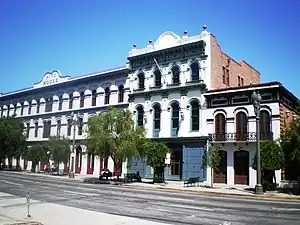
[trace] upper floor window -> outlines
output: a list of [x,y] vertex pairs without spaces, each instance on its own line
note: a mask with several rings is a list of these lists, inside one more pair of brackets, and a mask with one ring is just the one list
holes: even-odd
[[28,115],[32,114],[31,113],[32,106],[32,102],[30,101],[28,105]]
[[199,79],[199,64],[197,62],[193,62],[195,63],[192,63],[190,67],[191,67],[191,80],[194,81],[198,81]]
[[98,91],[94,90],[92,92],[92,106],[96,106],[97,92]]
[[144,120],[143,122],[144,116],[144,112],[143,105],[142,107],[141,105],[137,107],[137,125],[139,126],[143,126]]
[[35,125],[35,130],[34,137],[38,137],[38,122],[36,122]]
[[124,101],[124,86],[122,85],[120,85],[118,89],[118,101],[119,103]]
[[72,119],[68,119],[67,130],[67,136],[70,136],[71,135],[72,123]]
[[228,87],[229,85],[229,68],[224,66],[222,68],[223,75],[222,73],[223,80],[223,84],[227,85]]
[[27,123],[26,126],[26,138],[29,138],[30,127],[30,123]]
[[238,86],[241,86],[241,78],[242,77],[238,76]]
[[161,120],[161,108],[159,104],[155,104],[153,108],[154,110],[154,129],[156,130],[160,130]]
[[216,137],[216,141],[223,141],[225,140],[226,126],[226,119],[224,114],[222,113],[218,113],[215,117],[215,122],[214,120],[215,126],[215,131]]
[[22,101],[21,106],[21,110],[20,114],[22,117],[24,110],[24,103]]
[[198,131],[199,129],[199,110],[200,106],[198,101],[192,101],[191,104],[191,130],[194,131]]
[[160,71],[158,68],[154,71],[155,83],[155,87],[160,87],[161,85],[161,78],[162,76]]
[[1,119],[3,116],[3,109],[4,109],[2,105],[1,107]]
[[264,110],[263,109],[260,113],[260,131],[261,139],[264,140],[270,137],[271,131],[271,117],[268,111]]
[[145,78],[144,73],[139,73],[138,76],[138,88],[140,89],[144,89],[145,87]]
[[45,121],[44,123],[43,138],[48,138],[50,136],[51,126],[51,121]]
[[57,122],[57,136],[60,136],[61,130],[61,122],[59,119]]
[[62,110],[63,98],[61,95],[59,98],[59,105],[58,110]]
[[38,99],[36,106],[36,113],[38,114],[40,110],[40,101]]
[[83,119],[82,118],[78,118],[78,135],[82,135],[83,131]]
[[241,111],[236,114],[236,140],[241,141],[246,141],[248,138],[248,118],[245,112],[244,112]]
[[179,127],[179,112],[180,108],[178,103],[176,102],[174,103],[173,103],[171,107],[172,107],[172,114],[171,118],[172,122],[172,136],[177,136]]
[[17,108],[17,104],[14,104],[14,115],[16,115]]
[[73,94],[70,94],[69,97],[69,109],[72,109],[73,105]]
[[172,69],[172,83],[175,84],[179,84],[180,82],[180,70],[178,66],[174,66]]
[[84,92],[81,92],[80,95],[80,108],[84,107],[84,101],[85,95],[84,97]]
[[46,99],[45,108],[45,112],[51,112],[52,111],[52,107],[53,103],[52,99],[48,98]]
[[244,78],[241,77],[241,84],[243,87],[244,83]]
[[109,104],[110,98],[110,88],[108,87],[106,88],[105,89],[105,99],[103,100],[105,100],[104,104]]

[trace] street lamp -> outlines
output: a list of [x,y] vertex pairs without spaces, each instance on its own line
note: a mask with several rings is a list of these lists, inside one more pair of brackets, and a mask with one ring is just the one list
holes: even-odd
[[253,102],[254,110],[256,117],[256,143],[257,167],[257,183],[255,187],[255,190],[256,194],[263,194],[263,188],[261,184],[261,168],[260,149],[260,103],[262,99],[260,94],[254,91],[251,97]]
[[74,170],[74,161],[75,145],[75,138],[76,126],[78,123],[78,118],[80,118],[80,116],[79,111],[76,116],[73,111],[71,114],[72,119],[73,131],[73,138],[71,157],[71,168],[69,170],[69,178],[73,178],[75,177]]

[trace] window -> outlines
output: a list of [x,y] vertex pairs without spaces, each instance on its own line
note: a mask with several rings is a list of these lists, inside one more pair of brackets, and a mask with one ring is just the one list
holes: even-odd
[[199,105],[198,101],[195,101],[191,102],[191,130],[194,131],[198,131],[199,129]]
[[155,104],[153,108],[154,108],[154,129],[156,130],[160,130],[160,125],[161,113],[161,109],[159,104]]
[[161,70],[157,69],[154,71],[155,83],[155,87],[161,87],[161,76],[162,76],[160,71]]
[[223,84],[227,85],[228,87],[229,85],[229,68],[228,68],[224,66],[222,68],[223,75],[222,73],[223,80]]
[[94,90],[92,92],[92,106],[96,106],[97,92],[98,91]]
[[29,138],[30,126],[30,125],[28,122],[26,125],[26,138]]
[[83,131],[83,119],[82,118],[78,118],[78,135],[82,135]]
[[198,81],[199,79],[199,66],[197,62],[193,62],[195,63],[192,63],[190,67],[191,69],[191,80],[194,81]]
[[241,84],[243,87],[244,83],[244,78],[241,78]]
[[124,89],[123,85],[120,85],[118,89],[119,90],[118,95],[118,101],[119,103],[124,101]]
[[21,103],[21,110],[20,114],[22,117],[24,110],[24,103]]
[[17,106],[17,104],[14,104],[14,116],[16,114]]
[[38,122],[36,122],[35,125],[35,132],[34,137],[38,137]]
[[172,122],[172,127],[171,136],[177,136],[179,127],[179,104],[176,102],[177,103],[173,103],[171,107],[172,107],[172,114],[171,118]]
[[40,103],[41,102],[37,101],[36,108],[36,113],[38,114],[40,110]]
[[67,136],[70,136],[71,135],[72,123],[72,119],[70,119],[68,120],[67,129]]
[[73,105],[73,94],[70,94],[69,97],[69,109],[72,109]]
[[63,98],[61,95],[59,98],[59,105],[58,110],[62,110]]
[[103,100],[105,100],[104,104],[109,104],[110,98],[110,88],[108,87],[106,88],[105,89],[105,99]]
[[271,132],[271,117],[268,111],[264,110],[263,109],[260,113],[260,136],[261,140],[265,140],[269,138],[270,138]]
[[3,116],[3,110],[4,110],[3,106],[1,106],[1,119]]
[[81,92],[80,95],[80,108],[84,107],[84,101],[85,95],[84,97],[84,92]]
[[51,121],[45,121],[44,123],[43,138],[48,138],[50,136],[51,126]]
[[57,136],[60,136],[61,130],[61,122],[59,119],[57,122]]
[[179,84],[180,82],[180,70],[178,66],[174,66],[172,69],[172,83],[175,84]]
[[242,112],[238,112],[236,115],[236,140],[239,141],[246,141],[248,138],[248,119],[246,113]]
[[218,113],[215,117],[215,132],[216,138],[215,136],[216,141],[223,141],[225,140],[226,126],[226,122],[225,115],[222,113]]
[[144,116],[144,112],[143,105],[142,107],[141,105],[137,107],[137,125],[139,126],[143,126],[144,120],[143,122]]
[[229,68],[226,68],[226,85],[229,86]]
[[32,114],[31,113],[32,103],[30,100],[28,107],[28,115]]
[[222,70],[223,84],[226,84],[226,69],[223,65]]
[[144,73],[139,73],[138,76],[138,88],[140,89],[144,89],[145,87],[144,83],[145,79]]
[[10,104],[7,109],[7,117],[9,117],[10,109]]
[[238,76],[238,86],[241,86],[241,78],[242,77]]
[[52,107],[53,103],[52,99],[48,98],[46,99],[45,108],[45,112],[51,112],[52,111]]

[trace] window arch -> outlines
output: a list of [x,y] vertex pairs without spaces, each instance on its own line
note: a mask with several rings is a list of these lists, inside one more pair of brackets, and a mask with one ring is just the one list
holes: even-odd
[[161,114],[161,106],[159,104],[155,104],[153,107],[154,111],[154,117],[153,115],[154,125],[154,130],[160,130]]
[[248,118],[245,112],[241,111],[236,114],[236,140],[241,141],[246,141],[248,138]]
[[262,110],[260,113],[260,136],[261,140],[265,140],[269,138],[271,133],[271,117],[269,112],[265,110]]
[[177,66],[173,66],[171,70],[172,72],[172,83],[175,84],[179,84],[180,82],[180,70],[179,66],[175,65]]
[[160,71],[158,68],[154,71],[155,83],[155,87],[160,87],[161,85],[161,78],[162,76]]
[[85,97],[84,92],[81,92],[80,95],[80,108],[84,107],[84,99]]
[[199,64],[196,62],[195,62],[190,65],[191,71],[191,80],[194,81],[198,81],[199,79]]
[[124,86],[122,85],[121,84],[118,88],[118,101],[119,103],[124,101]]
[[226,126],[226,119],[224,114],[222,113],[217,113],[215,117],[215,128],[216,140],[219,141],[223,141],[225,140]]
[[172,102],[171,109],[172,107],[171,118],[172,126],[171,135],[173,136],[177,136],[179,128],[179,114],[180,108],[178,102],[174,102],[173,104]]
[[139,73],[138,76],[138,88],[140,89],[144,89],[145,87],[145,77],[144,73]]
[[139,126],[143,126],[144,122],[143,119],[144,121],[144,111],[143,106],[139,105],[137,108],[137,125]]
[[94,90],[92,92],[92,106],[96,106],[97,92],[98,91]]
[[103,100],[105,100],[104,104],[109,104],[110,98],[110,88],[108,87],[106,88],[105,89],[105,99]]
[[199,108],[200,106],[198,101],[195,100],[191,102],[191,130],[194,131],[198,131],[199,129]]

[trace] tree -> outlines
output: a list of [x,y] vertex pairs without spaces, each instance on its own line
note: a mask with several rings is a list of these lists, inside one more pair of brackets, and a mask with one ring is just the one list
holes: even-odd
[[142,151],[145,155],[147,165],[151,166],[154,170],[153,182],[163,182],[164,180],[164,171],[166,154],[171,152],[170,151],[170,150],[164,143],[160,142],[156,142],[149,140],[148,140],[143,143],[142,147]]
[[207,150],[203,156],[203,167],[210,167],[211,171],[211,188],[213,188],[213,178],[214,180],[213,173],[213,169],[217,169],[220,164],[221,159],[220,152],[220,148],[218,147],[209,146],[208,150]]
[[107,111],[103,111],[89,118],[88,122],[87,139],[87,144],[90,151],[92,153],[99,155],[104,158],[111,157],[116,167],[117,171],[117,177],[119,177],[122,163],[134,156],[139,156],[140,154],[139,149],[140,141],[145,138],[145,129],[139,126],[135,126],[132,116],[131,112],[128,110],[117,110],[110,106]]
[[44,162],[48,160],[49,162],[49,155],[47,154],[48,150],[49,150],[47,146],[39,144],[36,144],[28,148],[26,155],[26,158],[31,161],[32,161],[32,166],[31,171],[34,172],[35,172],[36,166],[39,162],[39,161]]
[[47,145],[49,149],[51,157],[57,167],[62,162],[66,164],[68,163],[70,156],[70,141],[68,138],[56,136],[50,136]]
[[[263,184],[268,186],[271,185],[276,184],[275,170],[278,170],[283,168],[285,160],[284,153],[281,147],[277,142],[273,140],[271,140],[267,141],[261,142],[260,151],[261,149],[261,167],[263,180]],[[257,158],[256,153],[252,164],[253,169],[257,170]]]

